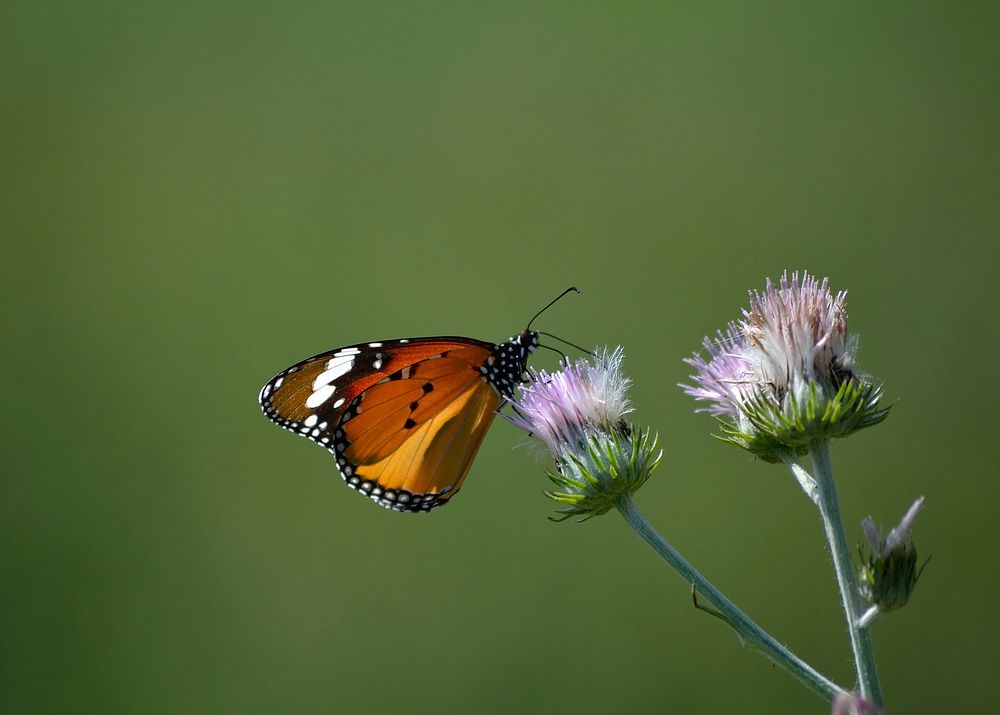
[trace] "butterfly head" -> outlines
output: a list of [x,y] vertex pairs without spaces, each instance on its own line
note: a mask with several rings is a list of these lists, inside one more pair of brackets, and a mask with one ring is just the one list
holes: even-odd
[[538,345],[539,334],[534,331],[526,330],[521,333],[496,346],[486,363],[480,369],[490,384],[506,399],[513,399],[515,386],[523,382],[529,355],[535,350]]
[[538,331],[526,330],[518,335],[511,338],[508,342],[512,342],[521,347],[524,351],[525,358],[537,348],[539,343],[539,335]]

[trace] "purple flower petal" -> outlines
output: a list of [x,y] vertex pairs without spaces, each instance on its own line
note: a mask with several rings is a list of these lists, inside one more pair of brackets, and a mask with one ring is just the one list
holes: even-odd
[[632,409],[626,394],[631,381],[621,371],[623,352],[620,347],[611,352],[599,351],[593,364],[585,360],[579,360],[554,373],[543,371],[533,373],[531,383],[520,388],[520,397],[515,401],[516,413],[511,419],[514,424],[544,441],[553,454],[558,454],[565,445],[579,443],[591,429],[609,427],[618,423]]
[[691,378],[695,385],[680,385],[688,395],[710,404],[697,411],[736,418],[748,400],[763,397],[783,408],[789,396],[796,400],[804,399],[812,383],[817,382],[837,387],[853,374],[854,345],[847,331],[846,292],[831,293],[827,278],[820,281],[807,273],[794,272],[789,280],[787,273],[783,274],[777,287],[769,278],[763,292],[750,291],[750,307],[744,310],[742,320],[728,324],[725,332],[719,331],[715,340],[705,338],[703,345],[707,358],[697,353],[684,360],[697,371]]

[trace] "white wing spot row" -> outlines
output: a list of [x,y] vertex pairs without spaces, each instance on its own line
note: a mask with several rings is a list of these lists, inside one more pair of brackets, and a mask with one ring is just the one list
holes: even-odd
[[321,387],[310,394],[306,401],[306,406],[311,409],[316,409],[324,403],[334,394],[335,386],[327,384]]
[[314,381],[313,386],[313,390],[319,390],[322,386],[327,385],[351,370],[354,360],[353,356],[348,355],[333,358],[327,362],[325,371],[319,374]]

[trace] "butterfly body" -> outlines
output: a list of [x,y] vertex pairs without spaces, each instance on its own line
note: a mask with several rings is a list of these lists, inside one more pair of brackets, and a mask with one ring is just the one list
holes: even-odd
[[527,359],[538,343],[538,333],[527,330],[498,345],[463,337],[414,338],[363,343],[315,355],[288,368],[263,385],[258,400],[265,415],[274,423],[319,444],[334,456],[339,473],[347,484],[384,507],[399,511],[428,511],[447,502],[460,489],[480,445],[499,408],[523,379]]

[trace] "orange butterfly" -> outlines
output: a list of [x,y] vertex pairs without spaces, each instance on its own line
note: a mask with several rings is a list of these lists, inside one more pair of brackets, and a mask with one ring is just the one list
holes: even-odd
[[307,438],[330,451],[345,482],[384,507],[399,511],[426,511],[446,503],[459,491],[490,425],[505,402],[513,400],[515,386],[524,381],[527,358],[539,344],[539,333],[529,329],[535,318],[576,287],[570,287],[535,315],[523,332],[497,345],[464,337],[429,337],[369,342],[322,353],[287,368],[263,385],[257,399],[266,416],[275,424]]
[[493,344],[463,337],[412,338],[365,343],[319,354],[287,368],[263,386],[258,401],[269,420],[326,448],[334,455],[340,473],[349,487],[369,496],[379,505],[399,511],[426,511],[444,504],[459,491],[486,432],[504,401],[513,399],[513,388],[523,380],[527,358],[538,344],[538,332],[527,330],[503,343]]

